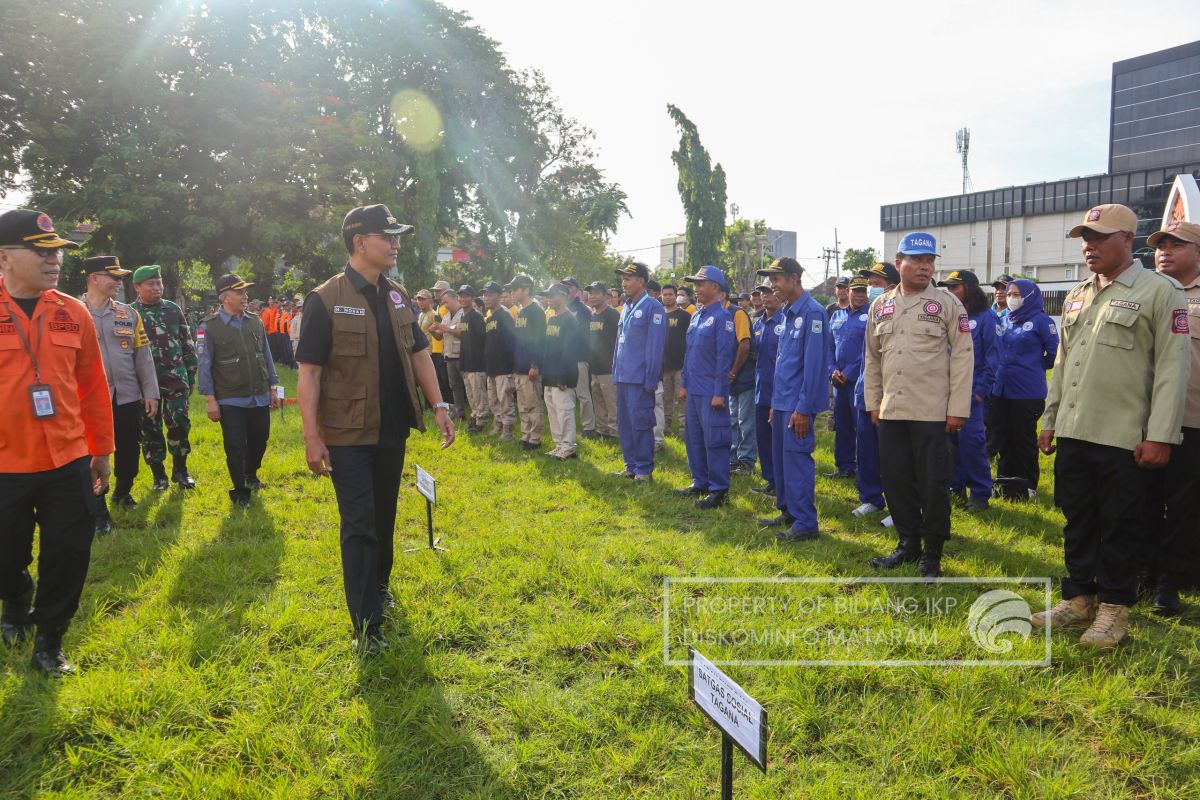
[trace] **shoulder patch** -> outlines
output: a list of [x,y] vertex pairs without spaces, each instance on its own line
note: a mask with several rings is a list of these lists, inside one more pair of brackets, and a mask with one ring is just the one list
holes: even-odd
[[734,323],[732,319],[726,320],[726,328],[727,332],[734,332]]
[[1187,309],[1174,309],[1172,312],[1172,322],[1171,329],[1173,333],[1186,334],[1190,333]]
[[1055,323],[1049,321],[1048,326],[1048,330],[1053,334],[1057,334],[1057,329]]
[[[958,316],[958,328],[961,333],[969,333],[973,326],[973,324],[965,313]],[[936,305],[940,308],[940,304],[931,301],[925,305],[927,311],[931,305]]]
[[813,318],[811,324],[811,333],[821,333],[823,330],[823,321],[817,318]]
[[656,325],[662,324],[663,319],[663,315],[656,312],[653,316],[652,323]]
[[1021,325],[1021,330],[1027,332],[1032,331],[1034,326],[1032,321],[1027,321]]

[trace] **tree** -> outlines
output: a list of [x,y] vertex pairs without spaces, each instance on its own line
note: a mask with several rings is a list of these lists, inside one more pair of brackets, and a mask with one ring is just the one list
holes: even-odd
[[842,259],[842,270],[853,273],[870,268],[881,260],[873,246],[861,249],[853,248],[847,248]]
[[[763,268],[770,258],[765,242],[767,226],[764,220],[739,219],[725,229],[725,235],[722,242],[720,263],[726,270],[729,277],[731,291],[741,292],[751,290],[755,284],[757,270]],[[760,251],[759,236],[764,240]]]
[[681,133],[678,149],[672,152],[672,160],[678,171],[678,189],[684,210],[686,221],[687,251],[693,266],[718,265],[721,243],[725,233],[726,178],[720,163],[712,167],[710,155],[702,145],[696,125],[674,105],[668,104],[667,111]]

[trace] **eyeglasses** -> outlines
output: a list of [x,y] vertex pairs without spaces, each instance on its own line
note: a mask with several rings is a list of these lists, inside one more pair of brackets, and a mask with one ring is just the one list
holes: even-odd
[[62,257],[62,248],[43,248],[30,245],[10,245],[1,247],[0,249],[13,250],[26,250],[34,253],[45,259],[59,261]]
[[369,233],[365,236],[372,236],[382,238],[386,240],[393,245],[398,245],[402,236],[397,234]]

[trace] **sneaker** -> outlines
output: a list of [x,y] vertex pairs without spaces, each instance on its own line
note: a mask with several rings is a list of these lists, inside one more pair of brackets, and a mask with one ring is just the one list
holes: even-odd
[[616,477],[630,479],[636,478],[635,477],[634,473],[628,470],[623,470],[612,473],[612,477]]
[[968,511],[979,512],[987,511],[990,507],[989,502],[986,496],[976,497],[972,496],[968,502],[966,507]]
[[753,470],[753,465],[742,462],[738,462],[730,465],[730,474],[733,475],[752,474]]
[[894,521],[892,515],[888,515],[880,521],[881,525],[887,528],[892,528],[894,525]]
[[1080,643],[1093,646],[1102,649],[1113,649],[1128,637],[1128,619],[1130,608],[1126,606],[1106,603],[1100,603],[1098,611],[1092,624],[1081,636]]
[[633,474],[633,480],[637,483],[647,483],[651,482],[652,478],[651,474]]
[[785,531],[781,531],[776,534],[777,541],[808,541],[818,539],[820,534],[816,531],[805,531],[792,527]]
[[856,478],[856,472],[852,470],[836,470],[838,471],[822,473],[824,477],[832,479],[851,479]]
[[98,536],[104,536],[110,534],[112,530],[112,523],[107,511],[102,515],[97,515],[95,519],[94,530],[94,534]]
[[775,527],[780,527],[791,526],[795,520],[786,514],[782,513],[772,518],[761,519],[756,523],[760,529],[765,529]]
[[1080,595],[1068,600],[1062,600],[1048,612],[1040,612],[1033,614],[1030,618],[1031,624],[1037,628],[1044,628],[1049,624],[1052,628],[1073,627],[1092,623],[1096,616],[1096,598],[1088,595]]
[[768,483],[760,487],[755,487],[751,489],[751,492],[768,496],[775,496],[775,488],[774,484]]
[[852,515],[856,517],[864,517],[878,512],[883,510],[882,508],[871,503],[863,503],[852,511]]
[[137,508],[138,504],[127,492],[126,494],[114,495],[112,499],[113,505],[125,510],[133,510]]
[[701,496],[707,494],[707,489],[693,484],[685,488],[672,490],[672,494],[679,496]]
[[727,492],[723,489],[706,494],[702,499],[696,501],[695,506],[700,509],[709,510],[720,507],[726,503]]
[[596,439],[601,437],[595,430],[584,430],[581,434],[583,438],[590,439]]

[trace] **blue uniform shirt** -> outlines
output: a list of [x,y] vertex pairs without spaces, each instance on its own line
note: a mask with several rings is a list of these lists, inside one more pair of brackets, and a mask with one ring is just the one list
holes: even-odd
[[982,311],[969,316],[968,324],[971,332],[974,355],[973,396],[985,400],[991,395],[997,369],[999,365],[999,334],[1001,327],[999,316],[990,308],[986,308]]
[[814,416],[828,408],[828,322],[824,309],[814,301],[809,293],[805,293],[800,299],[786,307],[783,330],[779,338],[771,406],[775,411],[789,413],[793,412]]
[[866,328],[869,316],[869,306],[865,304],[857,309],[840,309],[834,312],[830,324],[834,346],[833,362],[831,370],[839,370],[852,383],[856,383],[862,371]]
[[775,366],[777,356],[779,335],[783,332],[784,314],[782,307],[769,317],[762,316],[754,324],[753,335],[757,344],[758,358],[756,365],[756,384],[755,401],[756,405],[769,407],[772,400]]
[[1058,347],[1059,335],[1056,327],[1050,317],[1043,312],[1038,312],[1030,319],[1015,324],[1008,320],[998,328],[1000,342],[997,374],[994,380],[993,395],[1016,400],[1034,400],[1045,399],[1047,395],[1046,370],[1053,367]]
[[686,335],[685,359],[679,385],[691,394],[712,398],[729,396],[730,388],[729,373],[733,365],[737,344],[732,315],[717,301],[692,315]]
[[648,392],[654,392],[661,379],[663,350],[667,332],[666,313],[661,303],[645,293],[637,302],[626,302],[618,324],[618,335],[613,364],[613,383],[641,384]]

